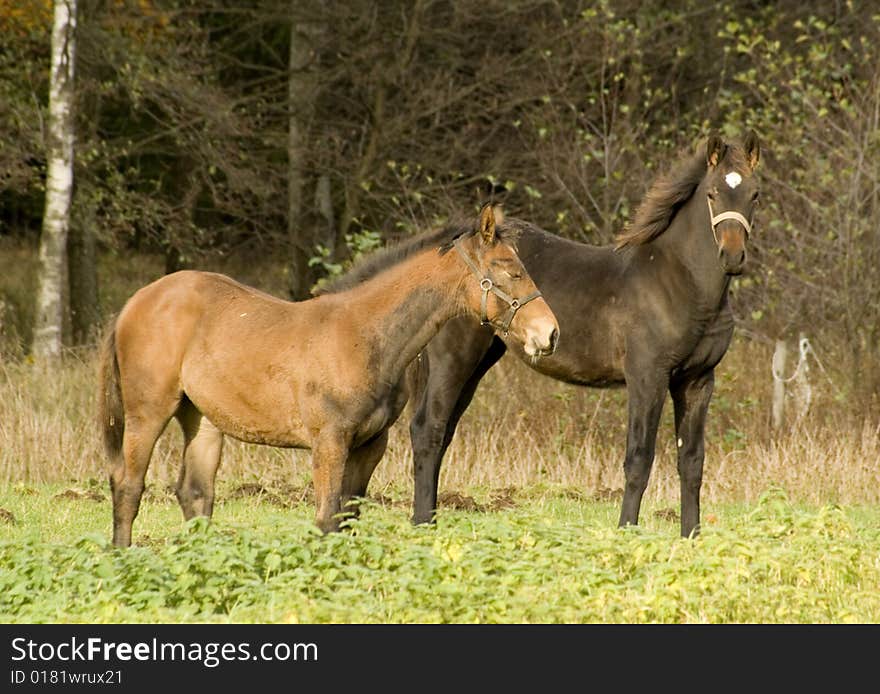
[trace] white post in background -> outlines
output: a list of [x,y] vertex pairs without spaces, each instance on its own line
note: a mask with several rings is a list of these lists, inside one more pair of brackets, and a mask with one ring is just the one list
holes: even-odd
[[781,375],[785,373],[785,369],[787,358],[787,347],[784,340],[777,340],[772,360],[772,371],[774,379],[773,389],[772,412],[772,427],[774,431],[780,431],[784,419],[785,381]]
[[772,427],[774,431],[779,432],[785,419],[786,386],[790,383],[794,383],[790,394],[796,407],[795,416],[795,422],[800,421],[809,411],[812,401],[812,384],[810,383],[808,357],[812,355],[817,364],[825,375],[832,387],[834,385],[818,358],[805,334],[800,333],[798,343],[798,361],[792,375],[788,377],[784,377],[787,358],[787,347],[784,340],[777,340],[773,356],[771,369],[774,381],[773,388],[772,415]]
[[799,420],[805,416],[810,408],[812,400],[812,387],[809,376],[809,363],[807,357],[811,349],[810,344],[804,333],[800,333],[798,345],[799,351],[799,363],[792,394],[795,400],[797,408],[797,419]]

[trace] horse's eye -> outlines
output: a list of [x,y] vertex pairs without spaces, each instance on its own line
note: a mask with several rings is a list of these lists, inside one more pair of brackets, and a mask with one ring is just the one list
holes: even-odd
[[504,274],[507,274],[512,280],[516,281],[522,279],[522,274],[519,272],[507,272]]
[[718,189],[713,188],[707,192],[707,196],[709,200],[714,202],[716,200],[717,190]]
[[752,203],[754,204],[758,204],[759,200],[759,191],[758,193],[757,191],[753,193],[752,198]]

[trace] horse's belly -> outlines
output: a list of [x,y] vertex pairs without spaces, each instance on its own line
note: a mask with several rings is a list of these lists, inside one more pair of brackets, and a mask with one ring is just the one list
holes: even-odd
[[302,432],[274,427],[264,422],[257,422],[228,419],[221,425],[217,425],[224,433],[235,438],[247,443],[251,443],[290,448],[309,448],[310,444],[307,438]]
[[225,434],[246,442],[283,447],[308,447],[309,441],[298,405],[287,388],[270,387],[255,381],[244,387],[215,373],[212,379],[184,379],[184,392],[197,408]]
[[196,402],[197,407],[214,423],[217,428],[225,434],[245,442],[282,447],[309,447],[309,442],[300,424],[292,422],[289,418],[282,420],[264,411],[255,412],[241,409],[219,408],[209,406],[201,406]]
[[571,351],[560,351],[554,354],[534,361],[525,358],[526,363],[534,370],[557,380],[576,385],[602,388],[623,385],[625,381],[622,359],[609,354],[578,354]]

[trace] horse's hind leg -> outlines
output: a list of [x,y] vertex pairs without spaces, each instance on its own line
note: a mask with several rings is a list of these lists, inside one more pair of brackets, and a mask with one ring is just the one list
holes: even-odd
[[355,505],[348,507],[348,502],[354,497],[365,497],[369,482],[376,467],[383,456],[387,447],[388,439],[388,429],[375,438],[351,452],[346,462],[344,475],[342,501],[342,508],[352,513],[356,518],[359,514],[359,507]]
[[181,426],[184,436],[184,449],[182,466],[176,489],[176,494],[185,518],[188,520],[196,516],[212,517],[214,494],[214,483],[222,452],[223,435],[189,400],[185,399],[175,415]]
[[681,496],[681,536],[686,537],[698,534],[700,527],[700,494],[705,453],[704,440],[704,432],[706,417],[714,386],[714,371],[709,371],[694,379],[678,384],[671,388],[674,408]]
[[113,544],[118,547],[128,547],[131,542],[131,532],[133,521],[137,515],[144,488],[144,480],[155,443],[169,420],[170,414],[166,417],[153,416],[145,417],[126,413],[122,449],[122,459],[113,461],[110,474],[110,482],[113,498]]

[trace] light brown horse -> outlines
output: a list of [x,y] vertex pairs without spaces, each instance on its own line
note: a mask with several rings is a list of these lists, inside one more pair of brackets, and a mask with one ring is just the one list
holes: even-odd
[[144,487],[144,479],[155,443],[172,416],[179,420],[184,436],[183,462],[176,491],[185,518],[211,515],[224,434],[251,443],[311,449],[318,527],[325,532],[337,530],[350,498],[364,495],[372,472],[385,451],[388,431],[407,401],[402,375],[411,361],[449,318],[470,314],[506,333],[534,358],[554,352],[559,333],[555,317],[523,267],[492,205],[485,205],[474,230],[463,227],[454,244],[432,245],[430,240],[449,238],[448,228],[415,239],[425,250],[400,254],[402,260],[353,289],[300,302],[284,301],[215,273],[183,271],[168,275],[139,290],[125,305],[105,337],[100,370],[100,420],[111,465],[110,482],[113,499],[113,543],[128,547]]

